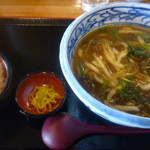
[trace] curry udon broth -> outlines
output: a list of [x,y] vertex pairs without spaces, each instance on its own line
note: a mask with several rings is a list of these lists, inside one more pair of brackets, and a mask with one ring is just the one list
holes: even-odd
[[126,25],[111,25],[99,28],[93,31],[82,38],[78,44],[75,51],[73,61],[73,70],[74,74],[79,82],[92,96],[101,101],[107,105],[116,109],[127,112],[133,114],[146,117],[150,117],[150,29],[140,27],[136,26]]

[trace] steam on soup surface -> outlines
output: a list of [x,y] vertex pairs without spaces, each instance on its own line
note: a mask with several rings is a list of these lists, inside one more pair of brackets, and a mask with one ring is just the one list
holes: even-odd
[[150,117],[150,29],[146,29],[141,27],[128,25],[112,25],[110,26],[105,26],[97,29],[93,31],[81,39],[77,46],[74,54],[73,63],[73,71],[77,79],[84,88],[93,96],[107,105],[116,109],[137,115],[148,117]]

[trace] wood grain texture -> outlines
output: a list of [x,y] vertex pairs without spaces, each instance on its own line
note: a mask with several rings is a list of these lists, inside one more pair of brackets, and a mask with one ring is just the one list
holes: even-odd
[[[0,0],[0,18],[27,18],[25,17],[34,18],[43,18],[60,19],[74,19],[83,13],[84,13],[81,7],[81,0]],[[110,0],[110,2],[119,1],[126,1],[124,0]]]

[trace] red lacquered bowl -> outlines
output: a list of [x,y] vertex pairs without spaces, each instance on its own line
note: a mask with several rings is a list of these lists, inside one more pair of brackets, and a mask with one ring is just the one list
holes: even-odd
[[[52,115],[60,109],[64,103],[66,96],[66,90],[64,81],[57,75],[51,72],[42,72],[40,73],[36,73],[27,75],[19,85],[16,92],[16,101],[19,107],[20,112],[30,117],[39,118],[46,116]],[[31,104],[29,101],[29,96],[32,92],[34,90],[35,86],[41,86],[39,87],[46,86],[53,87],[54,90],[61,95],[61,98],[57,99],[56,103],[54,104],[53,105],[53,110],[48,112],[42,113],[42,114],[37,112],[37,111],[33,109],[29,109],[29,108]]]

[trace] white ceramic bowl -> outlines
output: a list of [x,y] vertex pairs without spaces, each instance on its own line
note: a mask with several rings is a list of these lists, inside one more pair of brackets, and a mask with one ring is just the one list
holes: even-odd
[[117,2],[115,3],[110,3],[102,6],[98,8],[98,7],[89,12],[85,13],[73,21],[67,29],[64,34],[60,45],[60,55],[59,55],[61,67],[64,75],[68,83],[74,92],[83,103],[92,111],[99,116],[100,116],[108,120],[118,124],[132,127],[149,128],[150,128],[150,118],[142,117],[137,116],[120,111],[114,109],[107,106],[94,98],[84,90],[80,84],[78,82],[72,72],[72,59],[76,45],[81,38],[90,31],[102,26],[112,24],[127,24],[138,25],[150,28],[150,4],[139,3]]

